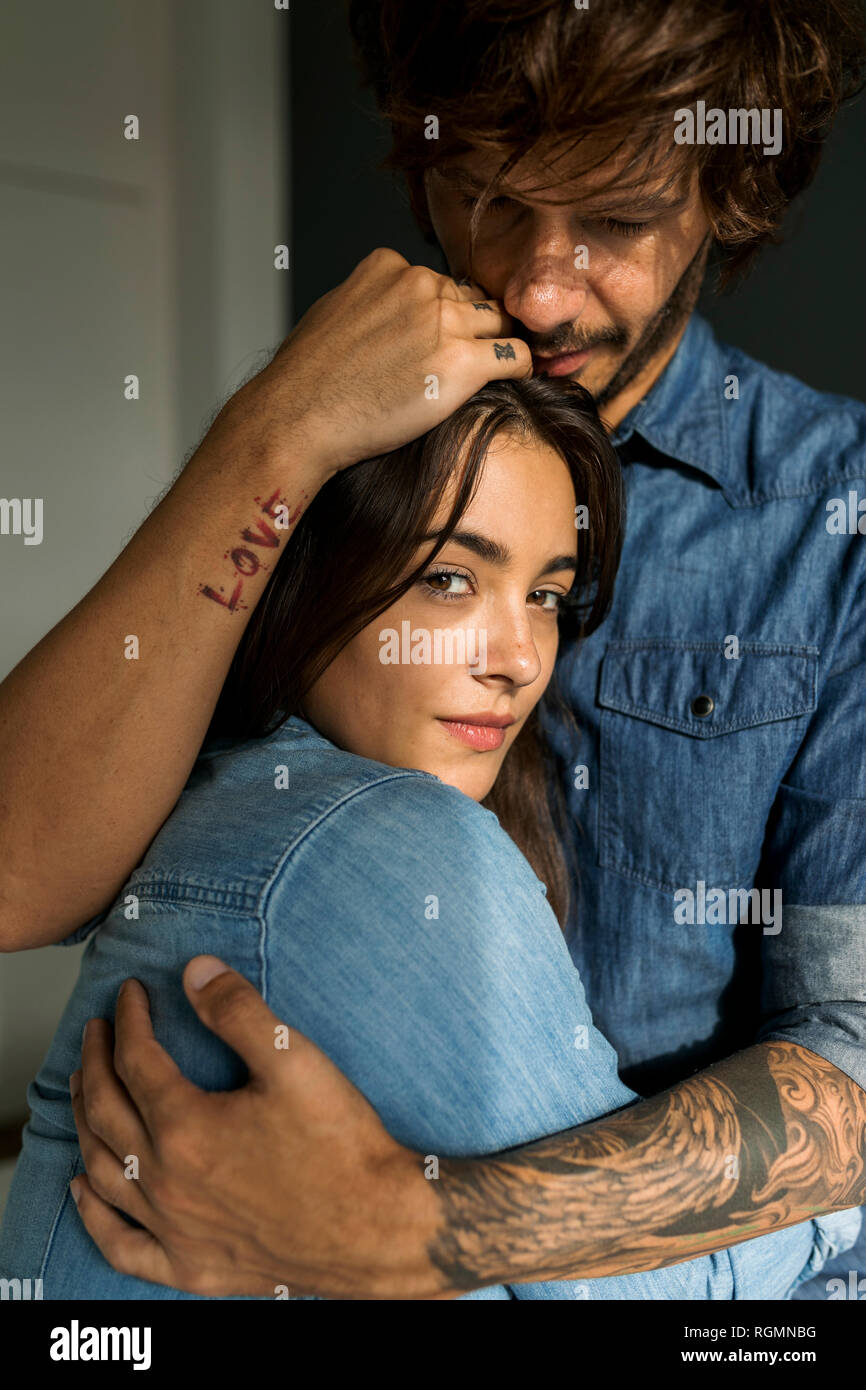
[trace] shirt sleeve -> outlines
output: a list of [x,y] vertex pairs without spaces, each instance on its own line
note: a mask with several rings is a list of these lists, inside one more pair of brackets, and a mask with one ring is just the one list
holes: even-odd
[[781,889],[781,930],[762,938],[762,1023],[757,1040],[783,1039],[799,1043],[828,1060],[866,1090],[866,583],[861,583],[845,622],[807,734],[780,788],[770,819],[761,872],[761,884]]
[[368,1097],[392,1135],[422,1152],[464,1154],[493,1152],[580,1124],[631,1102],[636,1096],[618,1078],[616,1052],[593,1025],[580,978],[538,877],[490,812],[436,779],[404,778],[370,786],[337,805],[306,835],[276,877],[265,914],[266,997],[274,1011],[314,1040]]

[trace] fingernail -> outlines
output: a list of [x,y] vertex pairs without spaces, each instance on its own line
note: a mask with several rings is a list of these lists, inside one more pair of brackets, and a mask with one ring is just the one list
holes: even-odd
[[198,991],[204,988],[208,983],[219,975],[227,972],[229,968],[224,962],[213,956],[204,956],[193,961],[188,968],[188,980],[192,988]]
[[73,1099],[78,1095],[81,1085],[81,1074],[79,1070],[69,1076],[69,1084],[70,1094]]
[[80,1186],[76,1180],[71,1181],[70,1188],[70,1192],[77,1206],[79,1204],[81,1193]]
[[85,1041],[90,1020],[85,1023],[82,1033],[81,1042],[82,1048]]

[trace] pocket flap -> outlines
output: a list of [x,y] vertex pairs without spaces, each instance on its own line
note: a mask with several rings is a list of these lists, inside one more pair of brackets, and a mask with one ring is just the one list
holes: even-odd
[[810,714],[816,705],[818,647],[739,642],[739,656],[725,657],[725,642],[682,642],[663,639],[609,642],[602,664],[598,701],[602,706],[703,740],[769,722]]

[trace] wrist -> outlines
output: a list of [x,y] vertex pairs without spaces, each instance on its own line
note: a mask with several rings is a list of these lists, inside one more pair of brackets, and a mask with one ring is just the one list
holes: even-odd
[[388,1157],[378,1170],[374,1180],[377,1196],[376,1208],[375,1257],[371,1264],[370,1294],[375,1298],[409,1300],[438,1300],[458,1297],[460,1290],[451,1286],[445,1274],[432,1263],[429,1250],[441,1231],[442,1213],[438,1190],[440,1178],[432,1175],[433,1164],[424,1155],[401,1147],[397,1153]]
[[327,423],[319,418],[311,404],[301,399],[286,400],[286,388],[268,378],[267,370],[249,382],[226,404],[230,427],[242,436],[259,469],[263,467],[276,484],[300,484],[314,493],[348,462],[332,438]]
[[339,464],[329,447],[326,435],[314,420],[312,412],[302,405],[287,408],[284,402],[275,402],[273,392],[259,377],[244,385],[223,407],[190,462],[187,471],[207,471],[211,477],[229,485],[233,491],[243,487],[245,496],[251,484],[256,491],[278,489],[293,495],[305,492],[309,501],[337,471]]

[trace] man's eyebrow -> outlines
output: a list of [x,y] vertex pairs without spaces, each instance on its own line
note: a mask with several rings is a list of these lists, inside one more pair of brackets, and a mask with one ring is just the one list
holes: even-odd
[[[597,195],[595,202],[598,210],[608,215],[626,212],[630,212],[636,215],[664,215],[680,210],[687,205],[690,195],[687,191],[678,196],[661,192],[656,193],[637,193],[631,197],[603,199],[601,195]],[[586,200],[588,206],[592,209],[593,199]]]
[[[489,563],[504,567],[511,563],[513,557],[508,547],[490,538],[474,532],[456,531],[448,538],[451,542],[461,545]],[[573,552],[552,556],[539,570],[539,575],[563,571],[576,571],[577,565],[576,556]],[[435,532],[423,537],[423,543],[439,540],[442,532]]]
[[[644,192],[637,190],[625,195],[617,195],[615,189],[609,194],[601,193],[587,196],[580,204],[586,212],[599,212],[610,215],[619,212],[631,212],[635,214],[661,215],[681,210],[689,201],[689,192],[685,191],[679,195],[663,189],[655,192]],[[486,184],[464,168],[452,164],[434,168],[436,175],[446,183],[478,198],[485,190]],[[520,191],[505,184],[494,184],[492,191],[493,196],[507,196],[518,200],[523,196]]]
[[461,166],[453,165],[439,165],[433,166],[432,171],[435,176],[452,185],[463,187],[468,190],[479,191],[484,187],[483,183]]

